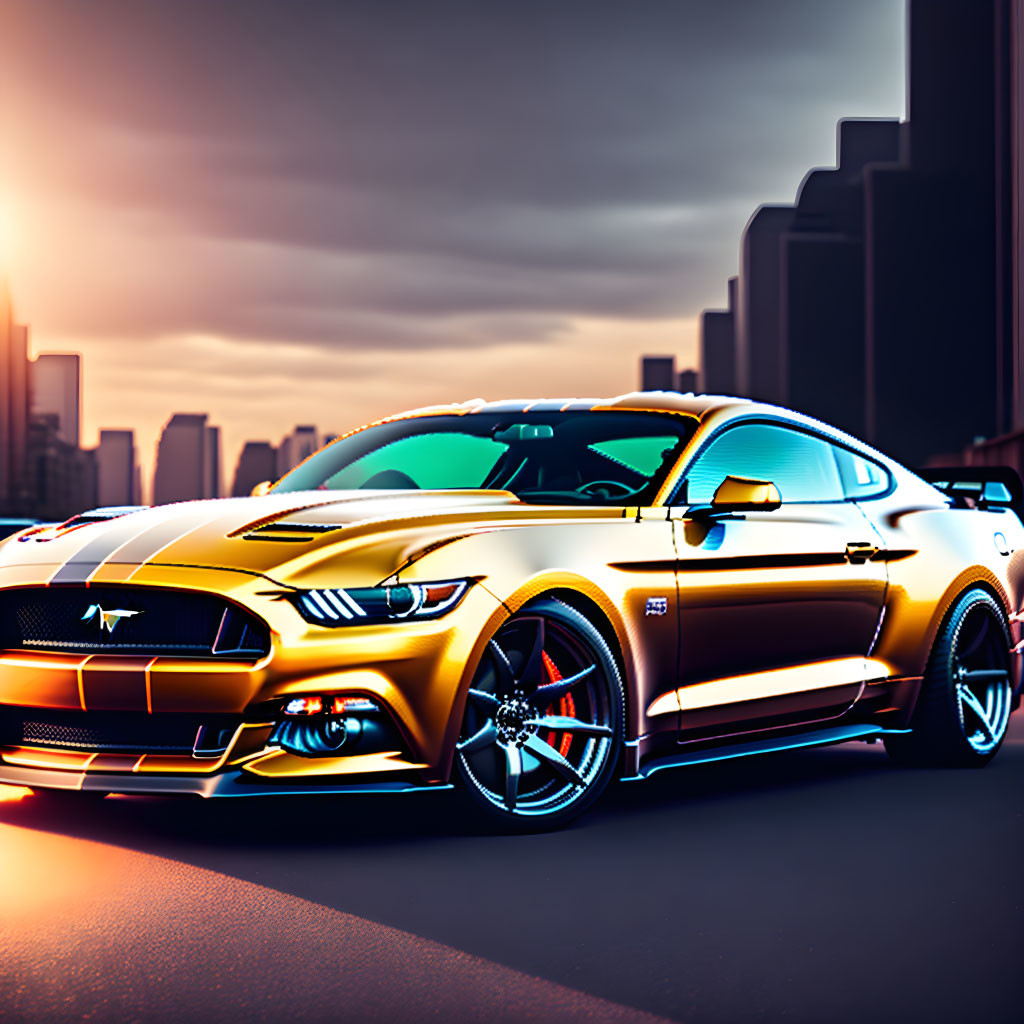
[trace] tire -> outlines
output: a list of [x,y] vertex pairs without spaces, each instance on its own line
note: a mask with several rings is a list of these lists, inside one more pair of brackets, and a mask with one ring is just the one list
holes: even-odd
[[592,805],[609,783],[618,763],[624,736],[624,689],[616,661],[602,635],[581,613],[558,600],[542,599],[530,603],[504,623],[491,639],[472,682],[455,754],[455,775],[465,799],[478,820],[504,832],[541,831],[561,827]]
[[988,591],[974,587],[958,597],[939,630],[930,655],[909,734],[884,737],[887,753],[898,763],[913,766],[946,767],[983,767],[996,755],[1005,735],[1011,708],[1010,649],[1012,642],[1003,610]]

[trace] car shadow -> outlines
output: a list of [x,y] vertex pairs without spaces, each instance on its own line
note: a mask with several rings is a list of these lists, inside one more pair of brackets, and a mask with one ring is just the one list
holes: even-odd
[[[477,832],[452,793],[226,799],[111,797],[99,802],[59,807],[35,796],[0,805],[0,823],[108,844],[213,871],[420,936],[541,978],[664,1016],[689,1018],[702,1006],[712,1019],[743,1019],[744,999],[756,998],[778,1018],[791,1006],[792,978],[800,976],[805,1020],[866,1020],[882,1003],[919,1020],[905,976],[907,951],[938,942],[995,979],[984,1000],[992,1020],[1017,989],[1020,925],[1004,893],[1019,873],[1016,852],[1024,838],[1017,816],[1024,746],[1015,740],[984,772],[908,770],[891,765],[881,745],[857,743],[777,753],[666,770],[641,783],[616,783],[589,812],[560,832],[502,836]],[[979,997],[958,975],[944,976],[933,1005],[967,1014]],[[991,934],[1004,936],[998,963],[971,938],[982,914]],[[908,969],[932,977],[931,961],[922,954]],[[986,872],[963,874],[953,866],[985,860]],[[843,1013],[835,1014],[835,992],[845,991]],[[996,830],[1007,839],[996,846],[984,840]],[[1023,720],[1012,728],[1016,739],[1024,735]]]
[[[0,821],[160,854],[165,844],[194,846],[197,856],[205,849],[268,850],[354,848],[399,844],[405,848],[448,838],[489,839],[497,833],[474,821],[469,810],[451,790],[383,795],[361,794],[211,799],[171,796],[109,796],[103,801],[66,799],[58,803],[32,795],[18,802],[0,803]],[[893,771],[880,745],[850,744],[840,747],[784,752],[664,770],[641,782],[615,782],[595,807],[561,831],[561,835],[584,834],[622,828],[643,829],[650,819],[676,816],[696,806],[762,797],[769,802],[781,793],[815,790],[843,779],[851,781]]]

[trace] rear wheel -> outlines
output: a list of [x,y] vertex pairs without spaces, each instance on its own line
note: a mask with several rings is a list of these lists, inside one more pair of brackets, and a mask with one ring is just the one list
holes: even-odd
[[473,680],[455,756],[455,771],[469,800],[486,819],[504,830],[527,831],[559,827],[591,805],[606,787],[616,767],[624,731],[624,695],[616,661],[600,633],[581,613],[557,600],[545,599],[533,602],[507,621],[490,641]]
[[911,724],[911,734],[885,737],[885,746],[891,757],[900,763],[925,766],[982,767],[995,755],[1005,736],[1011,707],[1010,654],[1011,639],[1002,608],[987,591],[974,587],[958,599],[938,632],[924,677],[923,686]]

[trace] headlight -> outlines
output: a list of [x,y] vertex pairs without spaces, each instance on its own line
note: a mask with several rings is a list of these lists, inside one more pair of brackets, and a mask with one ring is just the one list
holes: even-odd
[[292,600],[301,615],[311,623],[328,626],[361,625],[436,618],[453,609],[462,599],[473,581],[469,580],[448,581],[365,588],[306,590],[294,595]]

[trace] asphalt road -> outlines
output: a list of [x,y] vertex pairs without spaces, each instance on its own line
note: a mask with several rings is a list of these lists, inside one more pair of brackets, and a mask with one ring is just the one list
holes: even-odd
[[645,1020],[647,1015],[701,1022],[1015,1022],[1024,1021],[1024,713],[1016,714],[1004,750],[985,771],[918,771],[892,768],[878,743],[770,755],[661,773],[644,784],[622,784],[575,826],[556,834],[522,837],[479,836],[463,829],[446,795],[218,801],[109,798],[95,807],[58,811],[32,797],[0,803],[0,1020],[193,1021],[226,1019],[349,1020]]

